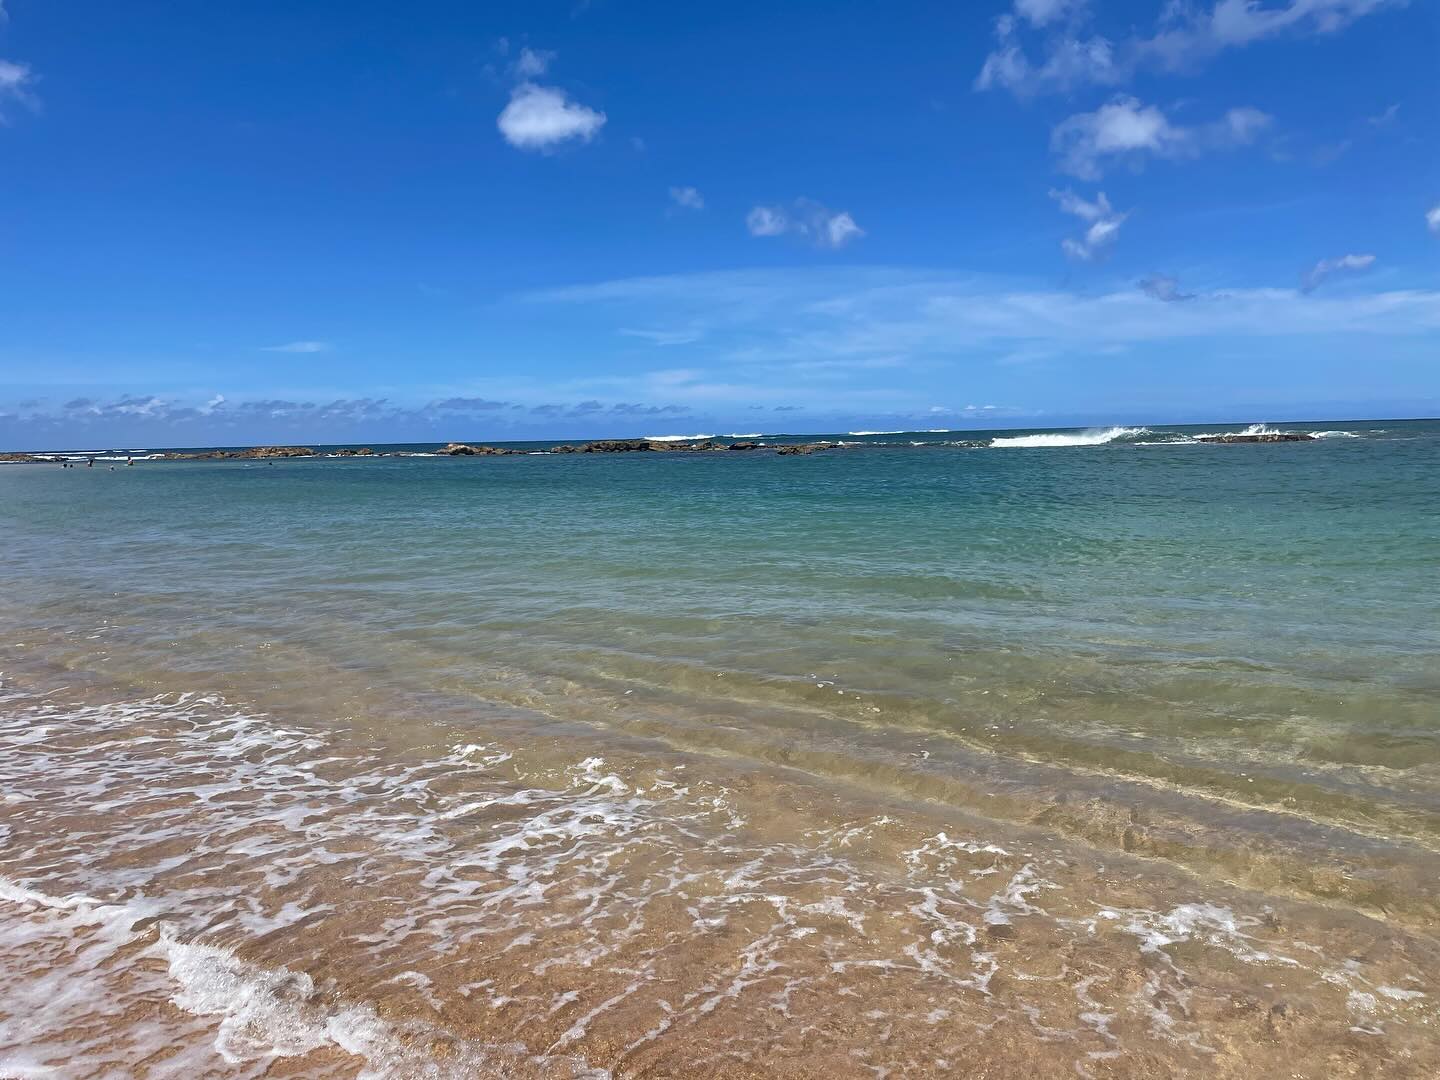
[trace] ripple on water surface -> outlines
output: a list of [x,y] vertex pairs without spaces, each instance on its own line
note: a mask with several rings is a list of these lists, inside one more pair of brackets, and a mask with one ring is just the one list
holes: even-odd
[[0,962],[12,976],[0,990],[0,1073],[29,1077],[65,1061],[76,1075],[530,1076],[795,1074],[940,1075],[980,1062],[1059,1075],[1230,1075],[1231,1066],[1309,1076],[1358,1053],[1398,1075],[1425,1076],[1440,1062],[1429,1035],[1436,956],[1430,944],[1365,920],[1259,897],[980,819],[836,796],[794,775],[614,746],[601,758],[584,738],[464,741],[464,730],[436,730],[430,748],[395,752],[351,736],[299,728],[210,696],[176,695],[90,705],[11,690],[0,705],[0,914]]

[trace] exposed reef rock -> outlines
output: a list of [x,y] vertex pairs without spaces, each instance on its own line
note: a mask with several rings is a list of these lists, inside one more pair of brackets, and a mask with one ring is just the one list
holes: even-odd
[[451,442],[439,452],[452,456],[498,456],[519,454],[524,452],[510,449],[488,446],[480,446]]
[[1314,436],[1307,433],[1293,432],[1267,432],[1256,434],[1223,434],[1197,437],[1197,441],[1207,443],[1229,444],[1234,443],[1267,443],[1316,441]]
[[579,448],[579,452],[586,453],[617,453],[643,451],[649,451],[657,449],[656,444],[640,439],[633,440],[605,440],[595,441],[585,444]]
[[[672,453],[715,453],[771,450],[779,456],[806,455],[840,446],[833,442],[821,442],[773,445],[751,440],[728,442],[711,439],[688,441],[655,441],[643,439],[599,440],[577,445],[556,445],[547,452],[554,454]],[[335,449],[318,454],[313,448],[294,446],[258,446],[236,450],[213,450],[190,452],[170,452],[157,456],[166,461],[199,460],[249,460],[315,457],[389,457],[368,447]],[[526,456],[530,451],[494,446],[451,442],[438,449],[439,454],[455,457],[488,456]],[[16,452],[0,453],[0,462],[39,462],[56,460],[53,456]],[[1217,437],[1213,441],[1283,441],[1309,436],[1247,437]]]
[[243,458],[256,458],[261,459],[302,457],[315,456],[315,452],[312,448],[292,446],[262,446],[249,448],[238,452],[235,456]]
[[[752,451],[770,447],[756,441],[742,441],[727,443],[711,439],[691,441],[657,441],[637,439],[633,440],[599,440],[577,446],[566,444],[552,447],[550,454],[655,452],[662,453],[703,453],[707,452]],[[834,443],[818,442],[816,443],[783,445],[772,448],[780,455],[807,454],[839,445]]]
[[259,446],[236,450],[218,450],[189,453],[174,452],[163,455],[163,460],[217,460],[240,459],[265,459],[311,457],[316,456],[315,450],[307,447],[287,446]]
[[777,450],[777,454],[782,456],[797,455],[807,455],[822,450],[833,448],[838,444],[823,442],[818,443],[796,444],[782,446]]

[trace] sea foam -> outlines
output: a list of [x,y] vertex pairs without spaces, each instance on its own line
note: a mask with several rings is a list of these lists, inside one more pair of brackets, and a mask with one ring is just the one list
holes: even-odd
[[1088,446],[1101,445],[1150,433],[1148,428],[1141,427],[1118,427],[1090,430],[1080,432],[1048,433],[1009,437],[997,437],[992,439],[990,445],[997,448],[1026,448]]

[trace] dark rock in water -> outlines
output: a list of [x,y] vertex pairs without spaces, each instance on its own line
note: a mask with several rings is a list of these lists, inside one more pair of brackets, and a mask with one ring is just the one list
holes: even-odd
[[650,443],[649,448],[654,451],[689,452],[704,452],[722,450],[727,449],[724,445],[713,440],[702,440],[695,442],[682,442]]
[[43,460],[48,460],[27,453],[11,452],[0,453],[0,463],[16,463],[39,462]]
[[315,452],[312,448],[291,446],[262,446],[245,449],[234,455],[241,458],[260,459],[302,457],[314,456]]
[[460,443],[450,442],[439,452],[453,456],[500,456],[517,454],[521,452],[511,449],[481,445],[477,446]]
[[345,448],[333,451],[331,456],[380,456],[372,449],[367,447],[358,449],[350,448]]
[[588,453],[605,453],[651,451],[655,446],[645,439],[634,439],[632,440],[602,440],[590,442],[579,448],[579,452]]
[[1311,441],[1316,441],[1314,436],[1307,433],[1291,432],[1268,432],[1257,434],[1225,434],[1197,437],[1197,442],[1227,444],[1236,443],[1269,443]]
[[776,451],[779,456],[799,455],[807,455],[822,450],[831,448],[836,444],[825,442],[817,443],[783,445]]
[[759,447],[759,443],[751,441],[743,441],[729,444],[727,449],[733,451],[745,451],[757,449]]
[[317,456],[312,448],[288,446],[259,446],[236,450],[218,450],[189,453],[170,452],[163,455],[163,460],[215,460],[292,458]]
[[579,452],[579,448],[569,444],[563,444],[551,448],[550,453],[555,454],[571,454]]

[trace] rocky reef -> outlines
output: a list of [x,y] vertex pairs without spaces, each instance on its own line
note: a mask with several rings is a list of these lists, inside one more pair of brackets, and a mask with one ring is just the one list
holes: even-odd
[[441,449],[440,453],[452,456],[498,456],[519,454],[524,452],[511,449],[483,445],[479,446],[455,442],[451,442]]
[[1198,436],[1196,441],[1207,443],[1227,444],[1238,443],[1269,443],[1315,441],[1315,436],[1300,432],[1265,432],[1253,434],[1244,433]]
[[[768,448],[755,441],[724,442],[712,439],[677,442],[640,439],[622,440],[599,440],[577,445],[563,444],[551,447],[548,454],[606,454],[643,452],[674,453],[744,452]],[[451,442],[439,452],[452,456],[497,456],[529,453],[524,451],[485,445],[475,445]],[[779,455],[806,454],[833,447],[836,443],[818,442],[773,447]]]
[[313,448],[293,446],[258,446],[237,450],[215,450],[190,453],[174,452],[164,454],[162,460],[192,460],[265,459],[311,457],[316,456],[316,452]]
[[[712,439],[689,441],[658,441],[642,439],[598,440],[576,445],[565,444],[552,447],[547,453],[565,454],[665,453],[669,454],[770,451],[780,456],[806,455],[840,446],[833,442],[769,445],[750,440],[730,442]],[[299,446],[257,446],[243,449],[221,449],[190,452],[174,451],[158,455],[159,460],[176,461],[264,460],[318,457],[392,457],[368,447],[344,448],[318,452],[314,448]],[[453,441],[438,449],[438,453],[454,457],[527,456],[534,451]],[[57,459],[52,455],[17,452],[0,453],[0,463],[27,463],[52,462]]]

